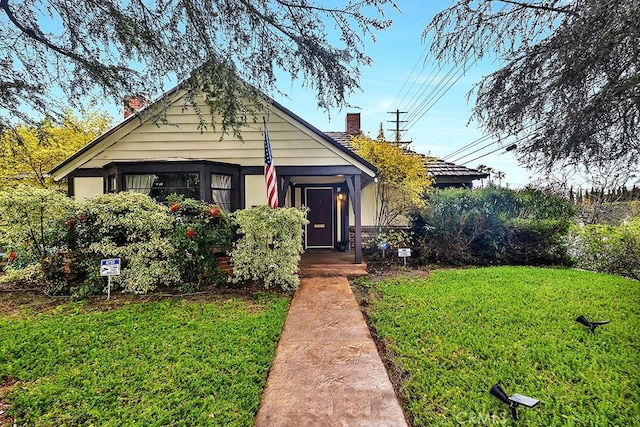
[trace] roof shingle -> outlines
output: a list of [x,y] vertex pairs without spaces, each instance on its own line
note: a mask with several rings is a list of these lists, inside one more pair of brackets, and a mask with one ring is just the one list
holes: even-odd
[[[432,159],[428,164],[428,170],[436,179],[440,177],[441,178],[459,177],[473,180],[486,178],[489,175],[478,170],[459,165],[436,158],[430,157],[412,150],[406,150]],[[323,132],[328,136],[346,148],[353,151],[350,136],[347,132]]]

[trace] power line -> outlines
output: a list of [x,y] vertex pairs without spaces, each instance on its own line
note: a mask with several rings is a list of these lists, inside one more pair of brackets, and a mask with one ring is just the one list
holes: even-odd
[[[444,160],[452,157],[458,155],[463,156],[453,161],[458,161],[480,150],[477,150],[467,154],[462,154],[463,152],[473,148],[483,142],[493,137],[490,133],[483,136],[462,147],[447,155],[442,158]],[[539,126],[542,122],[535,122],[528,125],[522,128],[521,132],[529,129],[535,126]],[[491,144],[494,144],[501,141],[498,139]],[[523,136],[518,138],[525,138]]]
[[461,164],[460,166],[464,166],[472,162],[480,159],[496,152],[503,150],[508,151],[512,151],[506,149],[515,144],[515,142],[510,145],[510,146],[506,147],[501,147],[497,149],[477,157],[466,162]]
[[486,134],[481,137],[456,150],[453,152],[443,157],[442,156],[442,160],[446,160],[448,158],[452,157],[461,153],[469,148],[471,148],[475,145],[479,143],[483,142],[491,138],[492,134]]
[[497,141],[493,141],[488,144],[473,151],[469,153],[465,154],[458,158],[450,161],[453,163],[457,162],[467,157],[493,145],[499,142],[499,140]]

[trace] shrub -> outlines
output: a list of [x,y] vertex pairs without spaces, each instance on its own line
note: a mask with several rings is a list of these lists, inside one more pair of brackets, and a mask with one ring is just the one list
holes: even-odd
[[577,267],[592,271],[623,275],[640,280],[640,216],[620,226],[598,225],[574,226],[571,231],[571,254]]
[[209,205],[201,201],[192,199],[185,199],[181,196],[171,196],[167,199],[170,203],[169,208],[171,215],[175,217],[175,226],[171,234],[171,241],[175,249],[171,260],[180,272],[182,285],[181,289],[185,291],[193,291],[206,284],[222,284],[226,279],[226,274],[219,268],[217,255],[224,255],[231,247],[232,233],[228,214],[215,205]]
[[39,283],[40,275],[40,261],[46,257],[57,252],[65,246],[65,223],[68,217],[72,217],[76,205],[74,201],[61,193],[53,190],[22,186],[0,192],[0,242],[4,243],[5,248],[9,262],[6,268],[8,275],[5,279],[22,280],[27,281],[31,284]]
[[303,226],[308,223],[305,212],[295,208],[287,208],[273,209],[268,206],[261,206],[256,208],[240,210],[232,214],[232,222],[238,227],[237,231],[240,236],[232,251],[232,256],[234,264],[234,272],[233,281],[251,280],[262,282],[267,289],[273,286],[278,286],[284,290],[296,290],[299,284],[299,278],[297,274],[300,255],[303,251],[302,242]]
[[[168,285],[178,282],[180,278],[180,271],[170,262],[174,252],[174,248],[168,236],[175,225],[175,220],[169,213],[169,208],[153,201],[149,196],[132,192],[123,192],[100,195],[86,201],[81,205],[73,227],[75,235],[77,250],[84,254],[74,258],[84,260],[83,256],[103,258],[121,258],[121,274],[112,278],[113,288],[122,287],[126,292],[143,293],[151,291],[161,284]],[[91,275],[87,275],[92,280],[96,279]]]
[[479,190],[451,189],[437,191],[428,195],[429,207],[415,216],[411,225],[419,242],[420,257],[423,262],[442,262],[455,265],[504,263],[515,264],[548,264],[566,261],[566,251],[563,237],[567,232],[574,210],[570,202],[553,195],[530,189],[519,191],[497,188],[488,188]]

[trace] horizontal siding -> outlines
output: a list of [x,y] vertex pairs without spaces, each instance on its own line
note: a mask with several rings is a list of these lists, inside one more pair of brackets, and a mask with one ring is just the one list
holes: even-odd
[[[182,99],[177,99],[167,113],[167,119],[170,124],[158,125],[148,122],[140,123],[138,119],[134,119],[99,144],[89,150],[85,158],[69,168],[100,168],[112,162],[151,161],[181,161],[198,160],[215,161],[248,166],[262,165],[264,161],[264,137],[262,119],[257,123],[252,122],[241,129],[242,141],[232,135],[223,135],[208,126],[208,130],[201,131],[198,127],[199,123],[198,117],[190,107],[182,112]],[[275,165],[282,166],[354,165],[369,170],[346,153],[279,110],[275,110],[266,114]],[[205,120],[209,120],[209,106],[201,102],[200,108],[206,113]]]
[[[239,164],[248,166],[262,164],[264,160],[264,136],[262,123],[252,123],[242,128],[242,141],[230,135],[225,135],[221,141],[221,133],[208,130],[201,132],[198,128],[198,118],[191,108],[183,112],[179,99],[167,112],[167,118],[171,125],[156,125],[152,123],[144,123],[112,145],[94,158],[92,163],[155,159],[208,160]],[[276,112],[271,112],[268,116],[267,124],[275,163],[279,165],[346,165],[350,163],[338,149],[318,141],[318,137],[304,127],[295,127]],[[203,112],[208,112],[208,106],[202,102],[201,107]]]
[[[215,157],[209,157],[212,152],[204,150],[195,150],[189,151],[181,150],[170,152],[159,152],[151,153],[144,151],[112,151],[106,152],[94,157],[92,161],[94,165],[106,164],[112,162],[142,161],[167,160],[200,160],[215,161],[249,166],[260,165],[264,163],[264,156],[256,156],[250,157],[246,156],[238,157],[238,152],[233,153],[229,152],[217,152]],[[344,160],[333,157],[290,157],[282,156],[278,157],[274,155],[274,163],[278,166],[332,165],[348,165],[349,163]],[[92,167],[88,165],[84,167]]]

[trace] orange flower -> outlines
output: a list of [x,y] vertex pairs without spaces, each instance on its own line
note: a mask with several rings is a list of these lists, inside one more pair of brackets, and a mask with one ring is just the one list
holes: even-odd
[[188,239],[192,239],[195,234],[195,231],[191,228],[189,228],[186,233],[187,240]]
[[8,262],[11,263],[18,257],[18,255],[17,253],[12,251],[8,255]]
[[214,207],[207,207],[205,208],[205,212],[209,215],[215,218],[219,216],[221,212],[220,208],[216,206]]
[[178,211],[181,207],[181,205],[176,203],[171,203],[170,205],[170,209],[173,213],[174,212]]

